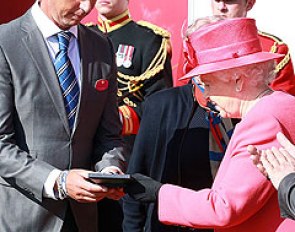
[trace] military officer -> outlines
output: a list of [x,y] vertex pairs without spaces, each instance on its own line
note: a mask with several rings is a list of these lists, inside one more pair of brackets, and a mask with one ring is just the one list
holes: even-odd
[[170,34],[165,30],[159,27],[146,22],[134,22],[130,16],[128,8],[129,0],[109,0],[108,2],[101,0],[97,0],[96,7],[99,13],[98,21],[97,25],[91,25],[93,29],[101,31],[107,34],[110,38],[113,44],[116,55],[116,59],[118,70],[118,98],[119,108],[123,124],[123,135],[128,135],[129,139],[129,144],[133,145],[134,136],[129,136],[136,134],[138,129],[142,110],[142,103],[146,97],[159,90],[172,86],[172,74],[169,47]]
[[[170,48],[170,34],[165,30],[159,27],[146,22],[134,22],[130,16],[128,8],[129,4],[129,0],[97,0],[96,5],[99,14],[97,24],[89,26],[95,30],[102,31],[111,39],[116,55],[116,60],[118,71],[118,98],[119,110],[123,126],[122,133],[128,149],[131,154],[136,134],[139,127],[141,115],[143,110],[143,103],[147,97],[155,92],[172,86],[171,52]],[[122,211],[117,202],[110,201],[105,200],[98,205],[104,216],[104,223],[100,223],[100,226],[105,226],[99,231],[121,231]]]

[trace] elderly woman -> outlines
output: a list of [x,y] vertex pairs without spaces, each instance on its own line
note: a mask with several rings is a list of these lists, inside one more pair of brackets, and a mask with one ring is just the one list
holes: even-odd
[[[144,112],[141,119],[141,124],[128,166],[128,173],[140,173],[151,177],[160,182],[174,184],[187,188],[198,190],[211,187],[221,160],[225,153],[225,149],[228,143],[232,130],[231,119],[222,119],[206,112],[198,103],[194,97],[193,90],[193,84],[190,83],[184,86],[164,90],[151,96],[145,101]],[[134,200],[127,196],[123,200],[124,219],[123,222],[123,230],[127,232],[143,231],[180,232],[191,232],[191,228],[186,228],[168,225],[160,223],[157,216],[157,205],[154,203],[142,203]],[[198,20],[192,25],[188,29],[187,35],[194,31],[196,27],[215,21],[219,20],[220,17],[207,17]],[[197,232],[206,231],[214,231],[211,229],[198,229]]]
[[158,216],[160,221],[166,224],[182,225],[197,228],[213,228],[217,231],[226,232],[242,232],[257,231],[262,232],[285,231],[295,231],[295,222],[280,217],[277,193],[272,185],[255,167],[249,158],[250,154],[246,151],[249,144],[255,145],[260,150],[279,145],[275,135],[279,132],[286,134],[291,141],[295,142],[295,98],[283,92],[272,91],[267,85],[274,75],[274,61],[279,55],[262,52],[257,33],[257,28],[253,19],[245,18],[228,19],[204,26],[189,36],[189,46],[193,49],[198,65],[183,78],[193,78],[195,85],[195,96],[200,99],[199,103],[207,106],[212,105],[214,110],[219,112],[222,117],[241,118],[241,122],[237,125],[211,189],[206,189],[195,191],[173,185],[160,183],[140,174],[134,174],[135,182],[126,188],[126,192],[135,199],[142,201],[158,201]]

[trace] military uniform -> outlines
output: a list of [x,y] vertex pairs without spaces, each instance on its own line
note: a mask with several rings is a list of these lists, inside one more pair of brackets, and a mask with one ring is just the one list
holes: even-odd
[[[295,96],[295,78],[294,71],[288,47],[282,40],[270,34],[263,32],[259,31],[258,33],[262,46],[262,50],[266,52],[271,52],[275,53],[284,54],[285,56],[276,60],[277,62],[276,70],[277,74],[275,80],[273,80],[270,86],[275,90],[280,90],[288,93]],[[185,59],[185,51],[183,51],[179,59],[177,73],[177,80],[193,68],[192,65],[188,64]],[[187,83],[184,81],[179,81],[175,80],[178,86],[182,85]]]
[[[104,32],[111,39],[116,55],[116,60],[118,71],[118,100],[120,115],[122,118],[123,126],[122,133],[127,146],[131,152],[138,129],[143,107],[143,103],[148,96],[157,91],[172,86],[171,54],[169,53],[170,39],[170,34],[161,28],[146,22],[135,22],[131,19],[128,10],[122,14],[110,20],[103,21],[99,18],[97,25],[89,25],[92,29]],[[105,226],[99,231],[121,231],[122,213],[118,207],[117,201],[104,200],[99,203],[100,213],[103,217],[103,223],[98,224]]]
[[102,21],[99,17],[98,25],[93,25],[92,28],[105,32],[110,38],[113,44],[116,55],[116,59],[118,70],[118,99],[120,112],[123,117],[123,134],[126,135],[136,134],[139,126],[142,108],[142,104],[146,97],[159,90],[172,86],[172,74],[170,58],[171,58],[168,50],[169,44],[170,34],[161,28],[146,22],[135,22],[130,18],[128,10],[111,20]]
[[263,51],[284,54],[285,56],[276,60],[277,62],[276,70],[277,74],[275,80],[272,81],[271,86],[274,90],[281,90],[289,93],[293,95],[295,95],[295,78],[294,71],[290,55],[290,52],[288,47],[282,40],[277,37],[267,33],[259,31],[259,36],[262,46]]

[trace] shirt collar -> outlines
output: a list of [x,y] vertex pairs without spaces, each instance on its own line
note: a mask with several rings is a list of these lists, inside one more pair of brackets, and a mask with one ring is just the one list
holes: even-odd
[[[32,14],[33,18],[35,21],[44,38],[47,39],[61,31],[63,30],[61,29],[50,20],[47,15],[43,12],[39,6],[39,1],[36,1],[33,6],[32,9]],[[73,26],[67,31],[69,31],[76,37],[74,38],[78,38],[78,29],[77,25]]]

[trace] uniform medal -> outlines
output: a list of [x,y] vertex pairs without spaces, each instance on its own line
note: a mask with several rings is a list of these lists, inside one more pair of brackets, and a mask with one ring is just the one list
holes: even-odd
[[122,66],[125,68],[130,68],[132,64],[132,60],[134,51],[134,47],[129,45],[127,45],[119,44],[117,53],[116,54],[116,59],[117,67],[121,67]]
[[123,65],[125,68],[130,68],[132,64],[132,60],[134,51],[134,47],[132,46],[128,46],[127,53],[124,60]]
[[125,51],[124,51],[126,48],[126,46],[121,44],[119,44],[117,53],[116,54],[116,59],[117,67],[121,67],[124,61],[125,53],[124,55]]

